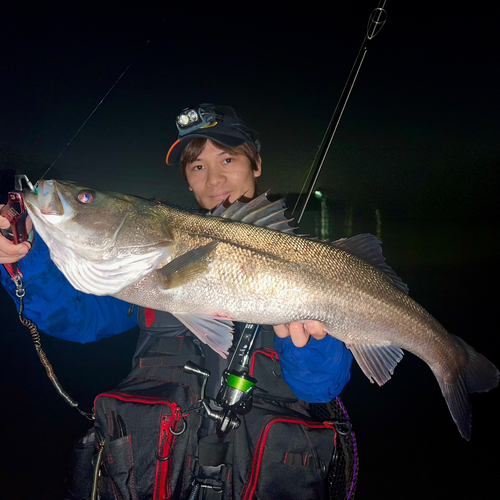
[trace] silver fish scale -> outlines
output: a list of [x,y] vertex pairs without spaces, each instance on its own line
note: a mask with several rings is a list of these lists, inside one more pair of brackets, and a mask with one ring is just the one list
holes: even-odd
[[[421,329],[421,324],[414,326],[423,309],[405,294],[399,291],[385,275],[356,256],[327,244],[231,221],[189,214],[165,207],[159,207],[171,221],[176,244],[172,251],[173,258],[193,248],[205,245],[214,239],[222,241],[211,255],[209,272],[177,289],[157,291],[151,299],[149,307],[172,311],[195,312],[232,318],[239,321],[269,324],[287,323],[294,320],[317,319],[325,322],[330,332],[336,337],[348,343],[361,343],[377,341],[388,345],[396,340],[401,341],[399,328]],[[394,316],[400,313],[401,301],[407,314],[403,313],[398,328],[394,328]],[[137,285],[137,295],[144,295],[145,282]],[[427,320],[437,324],[430,315],[425,315]],[[121,298],[132,299],[128,293]]]
[[[213,317],[263,324],[278,324],[309,319],[321,320],[331,335],[345,342],[368,378],[382,385],[390,378],[405,349],[422,358],[433,370],[449,408],[463,437],[470,439],[471,411],[467,393],[486,391],[498,386],[499,372],[494,365],[460,339],[451,335],[428,313],[405,293],[406,287],[378,257],[380,250],[362,235],[332,245],[223,218],[225,210],[218,211],[222,218],[197,215],[120,194],[97,193],[96,203],[81,206],[76,196],[81,187],[73,183],[40,180],[39,196],[27,191],[25,198],[29,208],[39,214],[38,224],[46,225],[60,244],[79,255],[80,261],[67,252],[66,265],[80,268],[76,279],[85,281],[90,293],[105,294],[98,289],[109,283],[109,294],[145,307],[171,312],[219,353],[227,354],[230,333],[227,321],[214,321]],[[245,208],[239,205],[230,211],[248,220],[266,217],[274,221],[273,209],[258,197]],[[44,205],[63,210],[57,223],[40,215]],[[71,207],[69,211],[54,199],[55,193]],[[350,252],[366,254],[367,262]],[[260,214],[251,214],[252,207],[259,207]],[[151,254],[152,263],[142,258]],[[274,207],[282,209],[278,201]]]

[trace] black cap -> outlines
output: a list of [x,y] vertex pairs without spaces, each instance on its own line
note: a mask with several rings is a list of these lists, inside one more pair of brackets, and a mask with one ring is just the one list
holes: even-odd
[[259,153],[260,144],[258,133],[248,127],[243,120],[232,107],[224,105],[216,105],[208,103],[184,109],[176,118],[176,124],[179,131],[178,139],[170,148],[167,154],[166,163],[172,165],[180,163],[182,153],[189,142],[198,137],[207,138],[228,147],[237,147],[249,142]]

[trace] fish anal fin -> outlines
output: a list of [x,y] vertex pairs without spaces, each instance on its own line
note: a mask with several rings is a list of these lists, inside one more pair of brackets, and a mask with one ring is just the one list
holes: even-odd
[[165,289],[171,289],[185,284],[206,273],[209,265],[209,255],[215,248],[218,244],[218,241],[212,241],[206,245],[195,248],[174,259],[162,268],[157,271],[159,280],[164,286]]
[[233,324],[231,320],[203,315],[197,315],[186,313],[172,313],[175,317],[185,325],[201,342],[205,343],[224,358],[227,358],[229,350],[232,344],[233,336]]
[[398,347],[390,345],[368,345],[346,344],[347,348],[351,351],[358,364],[365,375],[369,378],[372,383],[375,382],[381,386],[390,379],[396,366],[403,356],[403,351]]

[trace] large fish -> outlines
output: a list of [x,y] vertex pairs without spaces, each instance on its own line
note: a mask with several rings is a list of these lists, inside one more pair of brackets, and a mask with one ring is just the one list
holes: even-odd
[[327,243],[294,235],[283,216],[283,201],[270,203],[264,195],[246,204],[237,202],[225,209],[221,206],[210,216],[195,214],[135,197],[114,193],[105,193],[63,181],[39,181],[38,194],[25,192],[27,206],[37,231],[50,248],[51,258],[76,289],[90,294],[111,295],[135,304],[172,313],[203,341],[225,357],[232,342],[232,321],[274,325],[310,319],[322,321],[329,334],[345,343],[368,378],[382,385],[390,378],[405,349],[423,359],[435,374],[454,420],[462,436],[469,440],[471,431],[471,408],[468,393],[486,391],[498,386],[499,371],[493,364],[459,338],[450,334],[424,309],[408,296],[406,286],[385,263],[378,240],[369,234]]

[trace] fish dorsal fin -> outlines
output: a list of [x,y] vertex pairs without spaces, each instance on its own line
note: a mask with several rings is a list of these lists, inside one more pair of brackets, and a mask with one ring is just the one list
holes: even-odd
[[358,345],[346,344],[346,346],[352,353],[363,372],[369,379],[372,384],[375,380],[380,387],[390,379],[396,366],[403,356],[403,351],[398,347],[391,345],[386,346],[382,345]]
[[409,293],[408,287],[386,262],[382,252],[381,243],[376,237],[370,234],[361,234],[353,237],[340,239],[331,243],[334,246],[348,251],[363,259],[368,263],[374,266],[386,274],[400,290],[407,294]]
[[234,221],[238,221],[287,233],[292,234],[295,229],[288,224],[294,219],[286,219],[284,215],[286,208],[284,199],[280,199],[272,203],[267,197],[268,191],[245,204],[238,199],[226,208],[222,202],[216,209],[206,215],[220,217]]
[[[222,203],[215,209],[206,215],[221,217],[229,220],[242,222],[298,236],[305,237],[294,233],[295,228],[288,224],[294,219],[286,219],[284,215],[286,208],[284,198],[273,202],[267,198],[268,191],[246,203],[237,200],[227,207]],[[405,293],[409,292],[407,285],[403,282],[386,262],[382,252],[380,241],[374,236],[370,234],[361,234],[350,238],[344,238],[330,243],[331,245],[345,250],[356,255],[386,274],[399,289]],[[320,241],[316,238],[308,238],[314,241]]]

